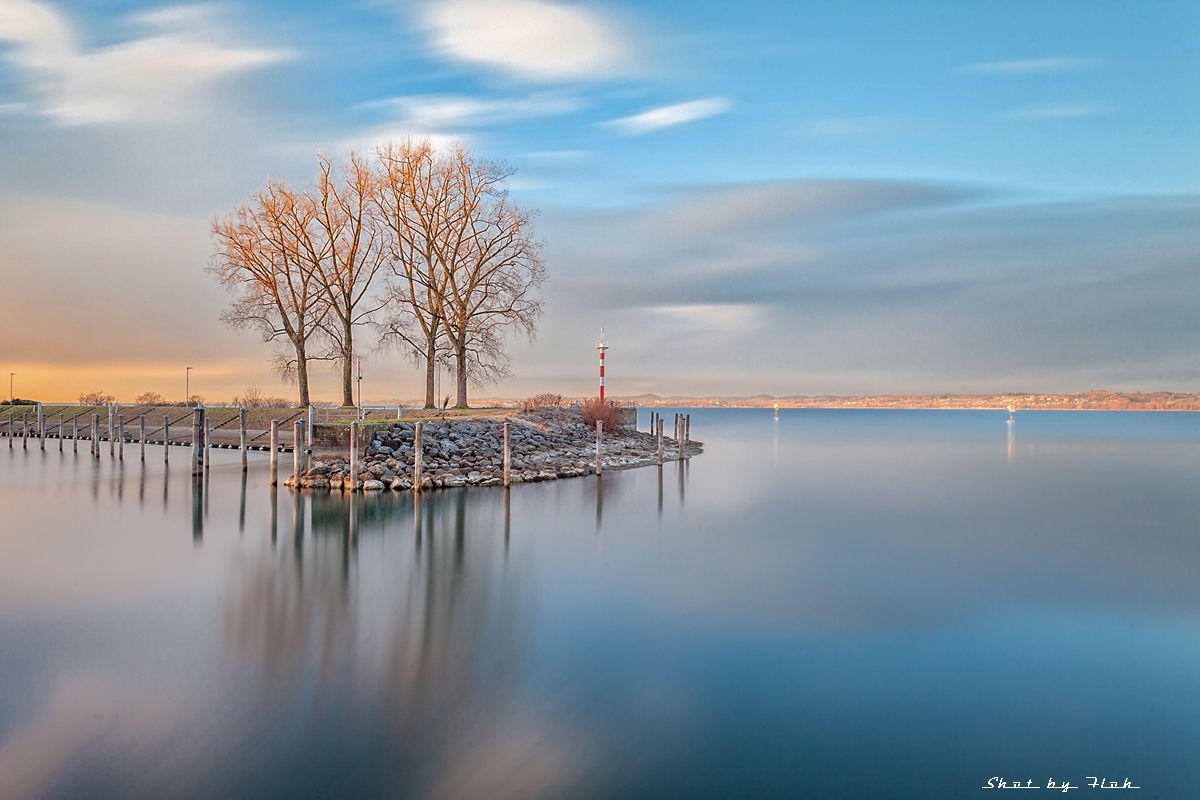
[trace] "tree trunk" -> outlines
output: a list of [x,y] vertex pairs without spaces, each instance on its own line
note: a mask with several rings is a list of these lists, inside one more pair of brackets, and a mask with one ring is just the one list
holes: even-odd
[[310,403],[309,384],[307,370],[307,361],[306,352],[303,344],[295,346],[297,359],[296,372],[299,394],[299,405],[306,408]]
[[342,407],[354,407],[354,363],[352,336],[352,325],[347,323],[343,325],[344,330],[343,335],[342,360],[343,394]]
[[465,346],[461,346],[457,342],[455,348],[456,361],[457,395],[455,407],[464,409],[468,407],[467,398],[467,355]]
[[436,406],[435,387],[436,365],[436,333],[429,336],[427,340],[426,359],[426,386],[425,409],[431,409]]

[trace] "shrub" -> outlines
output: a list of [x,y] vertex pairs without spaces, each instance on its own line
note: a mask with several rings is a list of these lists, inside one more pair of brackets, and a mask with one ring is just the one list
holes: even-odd
[[166,404],[165,398],[160,394],[156,392],[148,392],[140,393],[135,399],[135,404],[139,405],[156,406],[161,406]]
[[603,430],[608,431],[615,431],[621,428],[621,406],[615,401],[609,400],[602,403],[595,397],[584,401],[580,408],[584,423],[594,430],[597,420],[603,421]]
[[562,395],[550,393],[543,393],[524,399],[521,404],[522,410],[527,412],[545,408],[556,408],[561,407],[564,403]]
[[112,395],[99,392],[81,393],[78,398],[79,404],[85,406],[95,406],[111,404],[116,402],[116,398]]
[[232,401],[233,405],[240,406],[247,408],[288,407],[289,403],[285,398],[266,396],[262,393],[262,389],[257,385],[252,385],[247,387],[243,395],[234,397]]

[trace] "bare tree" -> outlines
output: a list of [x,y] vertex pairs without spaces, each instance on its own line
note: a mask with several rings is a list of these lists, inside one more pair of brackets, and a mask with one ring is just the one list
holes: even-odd
[[222,321],[235,328],[252,327],[258,329],[266,342],[287,338],[292,352],[277,351],[275,368],[283,377],[294,377],[298,385],[300,406],[310,403],[308,375],[309,343],[327,314],[315,261],[311,256],[316,231],[316,209],[310,198],[282,182],[269,181],[266,187],[229,214],[213,220],[211,232],[217,249],[208,268],[234,297],[232,304],[222,315]]
[[379,307],[370,294],[374,279],[385,263],[387,256],[381,240],[381,227],[373,215],[372,194],[374,179],[370,166],[358,153],[351,152],[341,171],[341,181],[336,179],[331,158],[319,153],[316,183],[308,191],[313,208],[315,226],[320,230],[320,238],[310,237],[307,243],[307,256],[317,276],[325,312],[320,326],[332,344],[333,357],[341,365],[343,406],[354,406],[353,389],[354,327],[366,322]]
[[425,408],[436,407],[435,387],[436,367],[446,354],[439,347],[444,334],[444,315],[442,304],[446,272],[441,256],[441,245],[451,227],[449,216],[453,186],[428,140],[409,140],[402,143],[390,143],[376,152],[379,166],[374,199],[384,231],[390,271],[386,285],[386,300],[389,311],[382,323],[383,339],[399,342],[417,362],[425,365]]
[[447,157],[447,168],[454,185],[455,211],[450,215],[455,224],[443,243],[445,286],[441,297],[446,329],[456,373],[457,392],[456,407],[466,408],[468,382],[481,385],[507,375],[508,360],[503,339],[508,329],[522,330],[532,339],[543,304],[538,291],[547,275],[542,255],[543,244],[533,238],[532,222],[536,212],[524,210],[509,201],[506,181],[515,171],[502,161],[475,161],[471,153],[459,143]]

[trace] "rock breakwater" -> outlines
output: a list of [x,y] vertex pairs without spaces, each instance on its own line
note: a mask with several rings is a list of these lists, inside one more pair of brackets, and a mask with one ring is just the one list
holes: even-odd
[[[584,423],[577,409],[556,409],[516,415],[510,421],[510,483],[546,481],[595,474],[595,432]],[[422,434],[422,488],[469,486],[498,486],[503,484],[503,420],[478,418],[466,420],[435,420],[424,422]],[[396,422],[386,429],[376,431],[359,458],[358,488],[365,490],[412,490],[415,454],[415,423]],[[605,470],[622,469],[653,464],[657,459],[657,439],[650,434],[632,430],[605,432],[600,461]],[[299,488],[348,490],[353,488],[348,452],[342,457],[317,459],[300,475]],[[678,443],[664,439],[664,461],[678,458]],[[693,441],[684,445],[685,459],[703,452],[702,443]],[[285,480],[285,486],[295,486],[294,476]]]

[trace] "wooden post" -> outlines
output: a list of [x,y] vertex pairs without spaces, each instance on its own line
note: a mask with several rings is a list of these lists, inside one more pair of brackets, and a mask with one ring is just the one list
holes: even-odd
[[113,407],[109,404],[108,411],[108,434],[110,446],[110,457],[115,455],[115,420]]
[[300,487],[303,449],[304,445],[304,421],[298,419],[294,422],[293,465],[293,478],[294,488],[298,490]]
[[14,412],[10,411],[9,415],[7,436],[8,434],[8,445],[9,449],[12,449],[12,442],[14,431],[14,418],[13,413]]
[[676,428],[677,458],[678,461],[683,461],[684,457],[683,438],[683,420],[682,415],[678,414],[676,416]]
[[247,428],[247,410],[243,407],[239,409],[240,437],[241,463],[243,473],[248,470],[248,451]]
[[510,444],[510,426],[509,422],[503,422],[503,484],[506,488],[510,486],[510,465],[511,461]]
[[93,413],[92,416],[90,429],[91,447],[91,454],[98,458],[100,454],[100,444],[98,431],[99,423],[99,413]]
[[164,448],[163,452],[164,458],[164,464],[169,464],[170,426],[169,414],[164,414],[163,439]]
[[351,481],[349,488],[352,492],[358,489],[358,474],[359,470],[358,459],[358,449],[359,421],[352,421],[350,427],[350,446],[349,469]]
[[38,403],[36,407],[36,417],[37,433],[40,441],[39,442],[40,449],[44,451],[45,447],[45,420],[42,408],[42,404]]
[[690,442],[690,414],[685,415],[685,421],[684,436],[685,442]]
[[63,443],[65,432],[65,413],[60,412],[60,416],[58,436],[59,451],[63,452]]
[[118,449],[118,456],[119,460],[123,460],[123,453],[125,441],[124,424],[124,416],[122,413],[118,418],[118,432],[120,441]]
[[198,405],[194,409],[193,415],[192,450],[192,465],[191,470],[194,477],[203,475],[203,460],[204,408]]
[[414,434],[414,458],[413,481],[413,490],[415,494],[420,492],[422,477],[421,478],[422,464],[422,437],[423,423],[419,421],[415,423]]
[[279,420],[272,419],[270,425],[270,460],[269,465],[270,485],[273,487],[277,485],[278,438]]
[[146,436],[146,421],[145,414],[141,414],[139,419],[140,431],[140,459],[143,463],[145,460]]
[[596,472],[599,476],[602,470],[602,462],[601,458],[603,438],[603,420],[596,420]]
[[23,449],[27,449],[28,435],[28,412],[23,412]]
[[205,416],[204,437],[204,467],[207,472],[211,464],[211,419]]
[[663,431],[664,421],[660,416],[656,420],[657,452],[657,463],[661,468],[663,461],[664,450]]
[[78,414],[75,415],[73,415],[73,433],[72,437],[73,441],[73,452],[78,453]]

